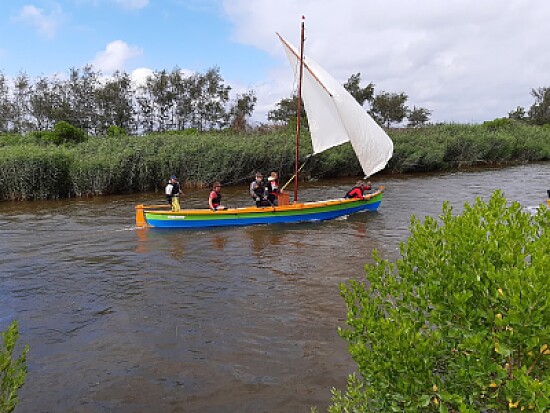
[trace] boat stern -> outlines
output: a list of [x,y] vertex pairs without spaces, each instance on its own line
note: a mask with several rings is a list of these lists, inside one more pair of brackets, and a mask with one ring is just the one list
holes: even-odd
[[145,220],[144,205],[140,204],[135,206],[136,213],[135,218],[135,222],[137,227],[142,228],[144,228],[148,226],[146,219]]

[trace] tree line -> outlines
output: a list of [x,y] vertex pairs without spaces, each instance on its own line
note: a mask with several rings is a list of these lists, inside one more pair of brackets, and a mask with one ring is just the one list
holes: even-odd
[[177,67],[170,72],[165,70],[152,72],[143,85],[135,85],[127,72],[116,71],[110,78],[104,77],[90,65],[80,69],[71,68],[67,80],[57,77],[40,77],[33,83],[26,73],[20,73],[13,81],[11,91],[6,77],[0,72],[0,132],[24,133],[51,130],[58,122],[65,122],[91,135],[104,135],[114,129],[130,134],[141,134],[155,132],[180,131],[193,128],[199,131],[219,129],[231,127],[237,130],[245,127],[247,117],[251,116],[257,99],[252,91],[238,95],[230,101],[231,86],[226,85],[217,67],[210,68],[204,73],[197,73],[187,76]]
[[[415,106],[411,110],[406,104],[409,96],[403,92],[397,93],[387,92],[383,91],[375,95],[375,85],[371,82],[364,87],[361,86],[361,74],[357,73],[350,76],[343,86],[356,100],[362,107],[369,106],[368,112],[376,122],[385,127],[390,128],[392,124],[401,124],[406,118],[408,122],[407,126],[414,127],[425,125],[430,119],[431,111],[425,108]],[[283,99],[277,104],[277,108],[268,113],[268,120],[276,122],[281,122],[286,123],[297,115],[297,95],[293,95],[291,98]],[[304,108],[301,112],[301,118],[305,120],[303,125],[307,127],[307,114]]]
[[[248,119],[252,116],[257,99],[254,91],[238,94],[234,99],[230,98],[231,86],[225,84],[218,67],[209,68],[205,73],[185,74],[179,69],[156,71],[147,77],[143,84],[136,85],[127,72],[117,71],[110,77],[105,77],[90,65],[80,68],[71,68],[67,77],[40,77],[34,81],[23,71],[10,83],[0,71],[0,133],[13,133],[22,134],[52,130],[57,123],[72,125],[90,135],[105,135],[116,131],[131,134],[142,134],[193,129],[200,131],[222,130],[228,128],[238,132],[249,129]],[[429,121],[430,111],[423,108],[410,109],[405,105],[408,97],[405,93],[380,93],[375,96],[373,83],[361,87],[361,74],[351,75],[344,86],[362,106],[370,105],[369,113],[382,125],[390,127],[392,123],[400,123],[407,117],[410,126],[422,125]],[[287,124],[297,116],[297,96],[293,95],[278,102],[275,109],[269,112],[267,120],[280,124]],[[307,118],[303,109],[304,124]]]
[[[132,135],[160,132],[189,130],[206,131],[230,129],[236,132],[242,132],[251,128],[248,122],[253,113],[257,100],[254,90],[239,94],[231,100],[230,93],[232,88],[224,82],[218,67],[209,68],[205,73],[184,74],[177,66],[171,71],[163,70],[154,72],[148,76],[143,84],[135,84],[128,73],[119,70],[110,77],[105,77],[91,65],[80,68],[70,68],[67,78],[54,77],[40,77],[33,82],[27,74],[22,72],[9,84],[8,79],[0,71],[0,133],[10,133],[25,134],[31,132],[51,131],[57,123],[69,124],[91,135],[107,135],[115,133],[124,133]],[[403,92],[396,93],[383,91],[375,95],[375,85],[371,82],[361,87],[361,73],[350,75],[344,86],[380,125],[389,128],[393,125],[406,123],[407,128],[425,125],[430,121],[431,111],[426,108],[407,105],[408,95]],[[550,88],[542,87],[531,91],[535,101],[528,110],[520,106],[508,114],[508,118],[539,125],[550,124]],[[287,124],[297,117],[297,97],[294,93],[290,98],[282,98],[273,110],[268,112],[267,120],[276,124]],[[302,106],[302,118],[307,128],[307,114]]]

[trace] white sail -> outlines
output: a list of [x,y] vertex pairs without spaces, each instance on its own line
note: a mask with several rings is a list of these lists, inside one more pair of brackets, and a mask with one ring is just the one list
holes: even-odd
[[[384,168],[393,154],[393,143],[385,132],[368,114],[350,94],[347,90],[313,60],[304,56],[304,63],[302,83],[302,97],[307,115],[314,153],[318,153],[337,145],[350,141],[362,167],[365,176],[370,176]],[[300,56],[295,48],[279,36],[294,72],[296,79],[299,75]]]

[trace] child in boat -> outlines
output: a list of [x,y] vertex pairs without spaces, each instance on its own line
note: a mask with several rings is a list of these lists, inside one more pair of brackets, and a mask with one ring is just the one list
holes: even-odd
[[278,179],[278,173],[274,171],[273,171],[268,179],[268,199],[271,203],[272,204],[276,206],[278,205],[278,198],[280,190],[279,188]]
[[178,181],[175,175],[170,177],[170,178],[168,183],[165,188],[165,192],[168,203],[172,206],[172,211],[175,212],[180,211],[179,196],[182,192]]
[[226,209],[226,207],[222,205],[221,204],[222,195],[221,194],[221,188],[222,186],[220,182],[215,182],[213,185],[212,191],[210,193],[208,203],[209,203],[209,207],[212,211],[216,211]]
[[264,181],[262,173],[258,172],[257,171],[255,180],[250,184],[250,194],[252,198],[256,202],[256,206],[259,207],[268,206],[272,205],[268,197],[268,188],[267,183],[268,182]]

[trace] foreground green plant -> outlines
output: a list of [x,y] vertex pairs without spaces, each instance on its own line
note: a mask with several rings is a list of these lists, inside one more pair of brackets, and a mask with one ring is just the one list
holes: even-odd
[[26,361],[26,357],[28,350],[28,345],[24,348],[21,355],[15,360],[12,359],[15,345],[18,338],[18,327],[15,320],[2,335],[3,339],[3,345],[0,349],[0,413],[12,412],[16,406],[18,401],[18,391],[24,384],[27,372]]
[[550,303],[549,287],[550,249],[550,209],[540,208],[535,216],[523,211],[518,202],[508,206],[501,192],[497,190],[487,204],[478,198],[473,206],[466,204],[461,215],[453,216],[451,206],[445,202],[439,221],[428,216],[423,223],[413,217],[411,224],[411,237],[400,247],[401,257],[394,263],[381,259],[374,253],[375,264],[366,266],[366,282],[351,281],[340,289],[346,303],[348,328],[340,330],[340,335],[349,342],[349,352],[357,363],[360,377],[350,375],[346,393],[333,389],[333,402],[329,412],[419,412],[498,412],[519,411],[548,412],[550,408]]

